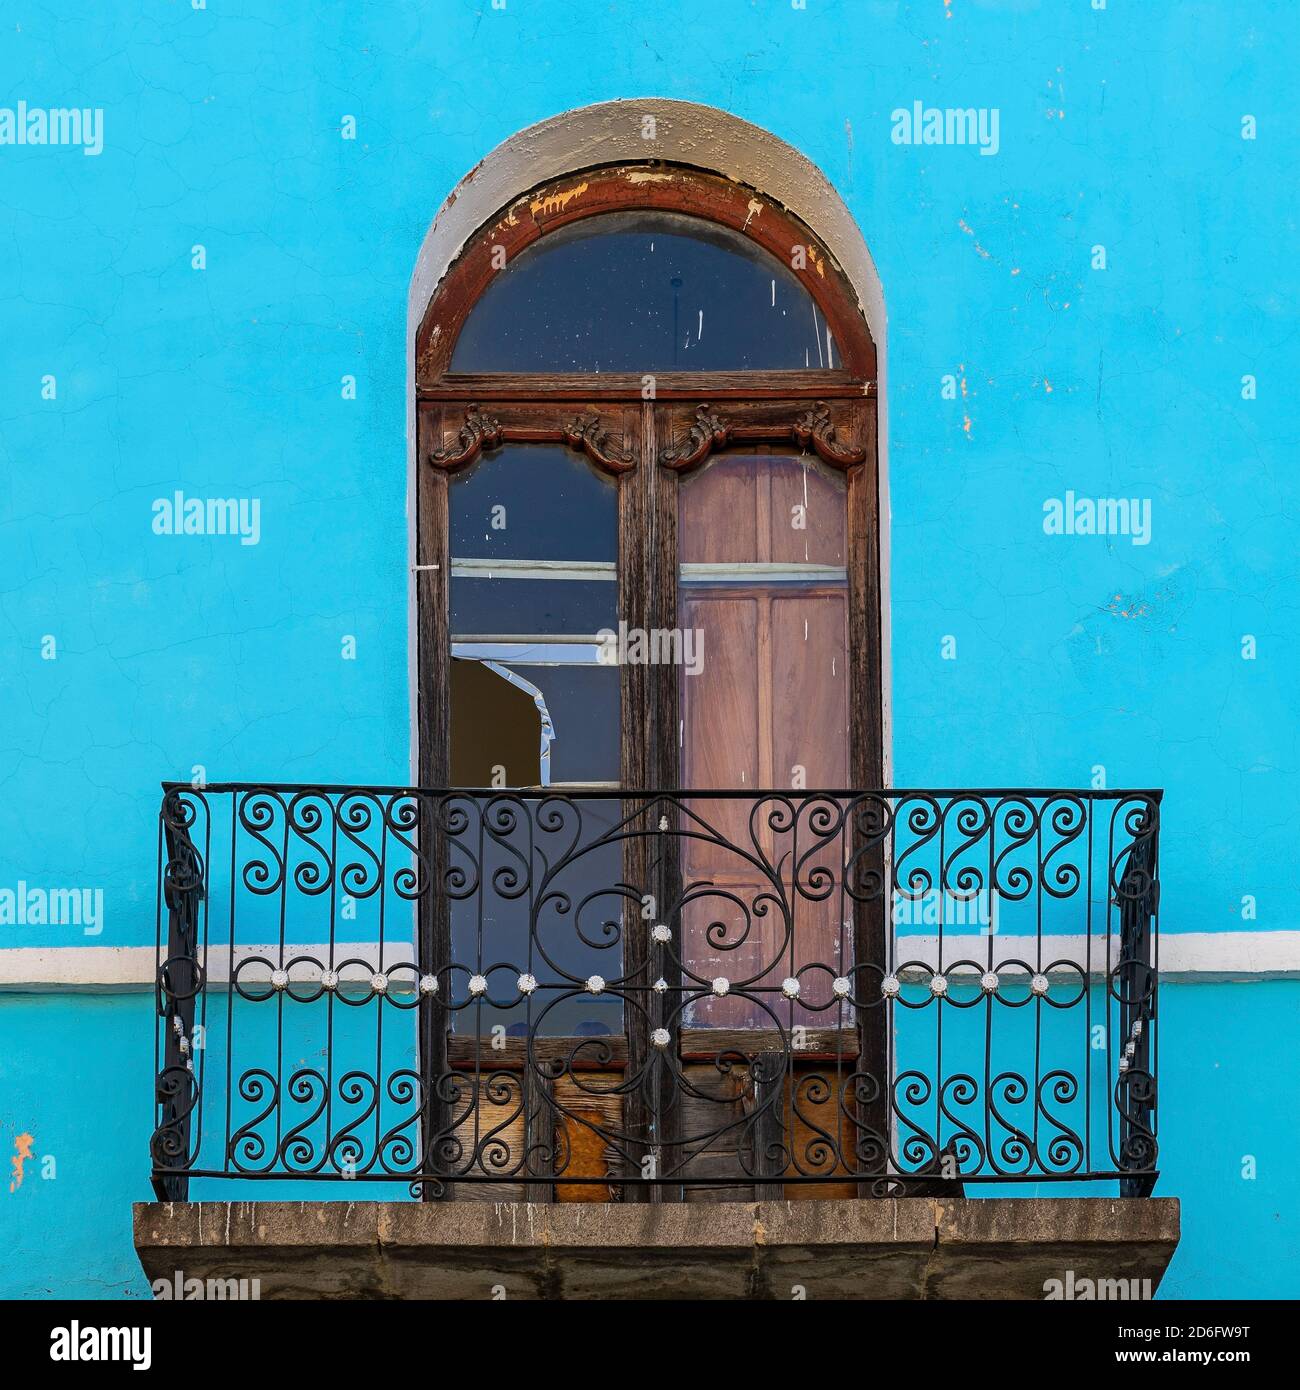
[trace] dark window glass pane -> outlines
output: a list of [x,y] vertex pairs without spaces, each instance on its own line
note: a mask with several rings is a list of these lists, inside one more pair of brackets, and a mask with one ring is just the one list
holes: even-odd
[[[465,804],[467,823],[463,833],[451,839],[450,866],[464,870],[467,896],[450,904],[453,959],[459,966],[451,995],[456,1003],[468,997],[465,971],[486,974],[488,995],[451,1014],[455,1033],[488,1036],[494,1024],[504,1025],[508,1036],[525,1036],[530,1026],[540,1036],[600,1036],[622,1033],[622,1000],[614,992],[591,995],[584,990],[585,981],[598,974],[614,988],[622,970],[622,933],[638,907],[615,888],[623,881],[621,841],[608,839],[621,814],[618,801],[590,800],[543,803],[531,797],[523,801],[481,798]],[[521,995],[516,981],[524,971],[533,975],[538,985],[530,997]],[[540,877],[549,865],[552,877],[543,885]]]
[[455,345],[451,366],[454,372],[604,372],[817,369],[841,365],[825,319],[790,269],[737,232],[681,214],[628,212],[589,217],[542,237],[502,270],[475,305]]
[[615,562],[617,555],[617,495],[614,480],[595,471],[581,456],[563,446],[508,444],[481,457],[473,468],[453,476],[450,487],[451,557]]
[[617,583],[609,581],[463,577],[453,573],[451,581],[451,628],[454,635],[594,635],[603,628],[616,628]]
[[[617,492],[613,480],[591,468],[585,459],[560,445],[510,445],[483,457],[473,469],[453,477],[449,495],[452,568],[450,584],[451,627],[454,635],[590,635],[617,622],[617,586],[612,568],[617,560]],[[610,567],[605,577],[547,577],[547,568],[574,565],[578,575],[593,564]]]
[[620,750],[619,727],[620,691],[618,666],[530,666],[512,663],[509,668],[542,691],[555,730],[551,750],[551,783],[618,782]]

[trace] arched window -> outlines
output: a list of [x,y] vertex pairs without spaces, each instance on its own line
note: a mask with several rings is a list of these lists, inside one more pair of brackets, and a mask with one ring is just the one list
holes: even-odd
[[[751,189],[683,168],[632,166],[587,172],[532,191],[504,210],[464,248],[427,308],[416,341],[419,426],[420,770],[423,784],[636,788],[876,785],[880,780],[879,624],[875,458],[875,349],[848,283],[808,227]],[[522,767],[493,754],[480,701],[454,699],[466,661],[495,662],[539,694],[513,703],[539,726]],[[686,651],[665,668],[656,645],[611,668],[607,633],[679,635],[700,631],[715,660],[695,654],[703,685],[685,686]],[[747,749],[716,746],[702,731],[727,703],[737,716],[728,726]],[[747,697],[731,652],[765,653],[769,663]],[[808,662],[797,663],[784,635],[807,627]],[[790,683],[797,664],[818,675],[807,692]]]
[[[683,969],[695,980],[726,976],[773,990],[807,961],[848,964],[874,948],[862,924],[844,918],[843,895],[803,906],[798,945],[782,938],[779,913],[752,909],[763,888],[745,864],[784,853],[770,826],[750,823],[757,791],[873,788],[883,784],[875,347],[849,283],[810,229],[759,191],[688,169],[659,165],[595,169],[534,190],[504,209],[463,248],[428,305],[416,336],[419,744],[421,785],[475,788],[480,806],[512,787],[520,803],[573,796],[586,826],[618,826],[634,793],[681,790],[660,825],[697,815],[750,856],[729,854],[707,837],[629,834],[576,861],[564,883],[570,930],[549,938],[536,910],[531,928],[549,962],[574,980],[636,981],[609,996],[568,999],[525,1027],[532,1035],[606,1036],[644,1057],[652,1020],[641,998],[649,935],[644,902],[674,901]],[[482,896],[427,927],[455,960],[516,960],[521,909],[506,894],[485,909]],[[749,998],[701,997],[678,1020],[689,1028],[763,1029],[772,1011]],[[486,825],[475,871],[484,883],[527,855],[506,826]],[[521,1030],[517,1011],[493,1012],[487,996],[476,1020],[449,1018],[452,1033]],[[783,1000],[783,1021],[826,1023],[824,1006]],[[682,881],[714,884],[711,900],[679,901]],[[589,901],[598,926],[576,921]]]

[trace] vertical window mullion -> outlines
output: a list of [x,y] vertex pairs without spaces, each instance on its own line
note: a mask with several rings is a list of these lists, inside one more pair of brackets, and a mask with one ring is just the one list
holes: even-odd
[[[637,459],[637,466],[619,478],[618,618],[628,629],[654,626],[653,540],[654,428],[652,408],[646,403],[623,407],[624,435]],[[620,768],[623,791],[643,792],[655,787],[655,665],[620,663]],[[655,922],[644,919],[639,902],[625,901],[622,968],[630,989],[623,1013],[623,1028],[627,1041],[627,1076],[641,1075],[649,1065],[652,999],[653,959],[650,930]],[[656,841],[642,813],[628,825],[629,834],[623,843],[623,879],[643,893],[657,894],[654,857]],[[623,1121],[633,1161],[641,1163],[658,1138],[653,1132],[659,1111],[645,1086],[634,1086],[625,1092]],[[629,1185],[625,1189],[626,1199],[658,1201],[660,1190]],[[624,797],[622,817],[637,817],[640,798]]]

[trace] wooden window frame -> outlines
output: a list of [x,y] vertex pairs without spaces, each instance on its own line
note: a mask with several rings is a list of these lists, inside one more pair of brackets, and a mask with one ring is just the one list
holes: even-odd
[[[456,472],[507,442],[551,442],[578,450],[616,481],[618,504],[618,617],[631,628],[672,629],[678,625],[677,538],[679,480],[715,453],[774,445],[814,455],[845,474],[848,516],[850,772],[852,790],[883,788],[883,694],[875,347],[849,281],[811,231],[789,212],[742,185],[675,165],[616,165],[567,176],[520,196],[469,242],[444,277],[423,315],[414,346],[417,428],[416,530],[417,740],[420,786],[447,788],[450,768],[449,482]],[[842,367],[816,371],[655,372],[651,400],[643,374],[455,374],[449,370],[456,339],[474,305],[495,276],[494,248],[505,247],[507,263],[538,239],[581,218],[625,210],[675,212],[730,227],[791,267],[834,333]],[[621,664],[620,781],[625,793],[679,789],[679,692],[675,667]],[[855,905],[855,962],[883,972],[887,903]],[[424,960],[448,959],[451,944],[448,906],[434,895],[421,904],[420,945]],[[651,870],[649,844],[635,837],[625,844],[626,879],[668,896],[677,865]],[[859,1066],[882,1078],[888,1062],[881,1010],[858,1016]],[[446,1013],[435,1007],[420,1042],[425,1075],[442,1075],[449,1064]],[[649,1102],[639,1093],[628,1096],[627,1130],[649,1142]],[[650,1049],[646,1028],[628,1018],[627,1063],[638,1068]],[[624,938],[624,972],[632,974],[642,965],[649,942],[631,931]]]
[[758,395],[797,398],[860,395],[876,381],[876,349],[848,279],[813,232],[785,209],[744,185],[672,164],[610,165],[571,175],[523,194],[470,240],[447,272],[424,313],[415,341],[415,382],[419,399],[527,399],[543,381],[550,399],[641,400],[644,387],[642,374],[452,374],[450,365],[459,333],[475,304],[498,274],[502,251],[507,265],[544,235],[590,216],[619,211],[663,211],[693,216],[734,230],[781,261],[809,294],[833,331],[842,368],[784,372],[656,373],[656,399],[692,398],[706,400],[755,394],[754,377],[761,375],[767,386]]

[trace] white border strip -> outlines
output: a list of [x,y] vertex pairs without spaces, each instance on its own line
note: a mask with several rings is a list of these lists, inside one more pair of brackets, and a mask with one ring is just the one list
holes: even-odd
[[[1198,982],[1300,979],[1300,931],[1267,932],[1162,933],[1159,939],[1160,977],[1165,980]],[[127,990],[153,987],[155,964],[155,947],[0,947],[0,990]],[[964,959],[982,962],[988,959],[989,937],[976,935],[944,935],[942,960],[945,965]],[[895,962],[939,960],[937,936],[900,936],[895,943]],[[1020,958],[1035,966],[1036,937],[994,936],[994,965]],[[1086,945],[1082,936],[1045,937],[1043,965],[1058,960],[1084,962]],[[336,962],[351,958],[374,961],[375,942],[335,942],[333,958]],[[209,984],[222,985],[229,981],[229,951],[213,947],[208,954]],[[413,950],[396,940],[385,945],[385,968],[413,960]],[[286,945],[286,955],[330,959],[328,943]],[[276,961],[279,948],[275,943],[237,947],[236,960],[260,956]],[[1106,961],[1106,937],[1093,937],[1091,961],[1094,974],[1103,971]],[[368,968],[350,967],[342,972],[344,980],[367,978]],[[249,981],[266,979],[265,968],[258,968],[241,976]],[[410,972],[405,970],[393,979],[394,988],[403,988]],[[293,977],[309,980],[311,972],[295,969]],[[1111,937],[1112,956],[1117,959],[1118,941]]]
[[[20,948],[0,949],[0,990],[135,990],[154,987],[156,960],[155,947],[94,947]],[[334,942],[332,958],[343,981],[369,980],[377,954],[377,942]],[[207,953],[208,985],[223,986],[229,982],[231,951],[225,947],[210,947]],[[236,963],[261,957],[278,964],[280,948],[277,943],[243,945],[234,949]],[[387,970],[414,961],[414,944],[393,941],[385,944],[383,964]],[[332,959],[329,943],[285,944],[284,960],[305,956],[324,961]],[[241,972],[241,982],[264,982],[270,979],[267,966],[254,966]],[[294,982],[319,980],[320,971],[298,965],[293,971]],[[416,977],[411,969],[394,976],[394,989],[413,986]],[[341,966],[346,960],[361,960],[367,965]]]
[[[1006,975],[1024,974],[1024,969],[1010,964],[1017,960],[1052,973],[1066,974],[1087,964],[1094,977],[1103,975],[1120,961],[1120,942],[1117,935],[1093,934],[1090,947],[1085,935],[1043,936],[1037,936],[1002,933],[992,935],[945,933],[941,945],[936,935],[898,935],[892,943],[894,968],[913,962],[941,963],[946,972],[961,961],[975,961],[982,970],[990,957],[991,940],[993,968]],[[1300,931],[1269,932],[1159,933],[1156,939],[1160,979],[1195,982],[1300,978]],[[915,968],[901,972],[908,976],[925,973]],[[958,975],[973,968],[968,966],[951,972]]]

